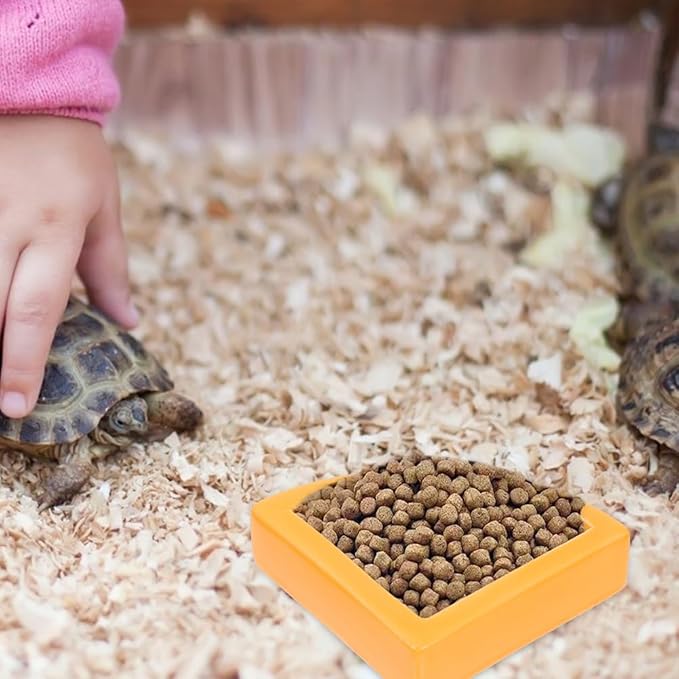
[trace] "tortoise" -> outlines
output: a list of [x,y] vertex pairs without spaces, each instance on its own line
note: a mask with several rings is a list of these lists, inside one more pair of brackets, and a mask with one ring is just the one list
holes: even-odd
[[602,184],[595,192],[592,204],[592,220],[609,233],[615,228],[619,272],[621,281],[621,312],[608,334],[611,343],[622,352],[616,401],[619,417],[644,435],[660,444],[658,469],[645,488],[650,493],[673,492],[679,482],[679,130],[656,124],[649,127],[649,153],[621,176],[615,177]]
[[157,440],[174,431],[192,430],[203,421],[203,412],[193,401],[173,391],[174,385],[164,367],[130,334],[124,331],[103,313],[72,295],[53,338],[37,403],[34,409],[24,418],[12,419],[0,414],[0,445],[34,457],[50,459],[58,463],[46,478],[42,495],[38,499],[39,511],[71,500],[90,478],[95,461],[138,441]]
[[604,183],[595,193],[592,205],[592,220],[610,233],[617,225],[617,249],[622,291],[622,310],[608,336],[622,351],[616,402],[619,417],[641,433],[660,444],[658,470],[645,488],[651,493],[673,492],[679,483],[679,128],[660,122],[668,100],[669,85],[679,52],[679,3],[667,3],[662,15],[662,36],[651,92],[647,133],[648,155],[627,172]]

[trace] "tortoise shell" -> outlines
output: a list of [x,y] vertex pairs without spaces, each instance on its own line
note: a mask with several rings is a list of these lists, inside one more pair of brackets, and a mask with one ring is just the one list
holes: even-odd
[[619,252],[623,265],[623,287],[642,302],[679,304],[679,152],[655,154],[645,159],[626,177],[619,207],[618,242]]
[[117,402],[136,393],[167,391],[174,387],[168,374],[155,357],[148,353],[141,344],[102,313],[71,296],[54,337],[47,361],[43,382],[36,407],[28,416],[18,419],[9,419],[0,413],[0,439],[21,444],[40,446],[70,443],[92,432],[106,412]]
[[621,415],[644,435],[679,453],[679,321],[672,320],[662,324],[651,325],[646,332],[639,334],[629,342],[622,356],[617,394],[617,406]]

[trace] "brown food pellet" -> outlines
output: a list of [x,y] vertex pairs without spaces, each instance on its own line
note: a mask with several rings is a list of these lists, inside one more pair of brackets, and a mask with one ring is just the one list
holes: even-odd
[[498,579],[509,573],[509,570],[503,568],[496,570],[493,577],[497,580]]
[[509,558],[502,557],[495,560],[493,565],[495,570],[504,569],[511,570],[513,563]]
[[579,512],[583,509],[584,505],[584,501],[580,498],[576,497],[571,500],[571,507],[573,512]]
[[433,562],[432,573],[437,580],[442,580],[447,582],[451,580],[455,571],[452,563],[443,559],[437,560]]
[[327,528],[326,526],[322,532],[323,536],[335,545],[337,544],[338,540],[338,536],[334,529],[328,526]]
[[406,605],[417,607],[420,601],[420,597],[419,593],[409,588],[403,595],[403,600]]
[[394,491],[389,488],[380,490],[375,496],[376,504],[380,507],[390,507],[395,503],[396,497]]
[[386,552],[390,549],[391,545],[388,539],[373,535],[372,538],[368,544],[371,548],[377,552]]
[[456,509],[458,513],[463,510],[464,506],[464,501],[461,495],[455,493],[448,496],[446,503],[452,506]]
[[488,551],[488,552],[492,552],[497,546],[497,541],[494,537],[490,536],[486,536],[479,542],[479,547]]
[[547,524],[547,529],[554,534],[559,533],[566,527],[567,523],[566,519],[561,516],[556,516],[549,520]]
[[366,564],[372,563],[375,555],[373,550],[367,545],[362,545],[357,549],[355,554],[358,559],[362,562]]
[[535,531],[546,526],[546,522],[542,516],[538,514],[534,514],[527,518],[527,522]]
[[481,572],[483,577],[489,576],[493,574],[494,570],[494,566],[490,564],[486,564],[488,565],[481,566]]
[[465,587],[463,583],[456,580],[449,583],[446,590],[446,597],[451,601],[455,601],[463,596],[465,592]]
[[377,504],[374,497],[364,497],[358,506],[363,516],[374,514],[377,508]]
[[505,526],[498,521],[491,521],[485,525],[483,529],[485,535],[492,537],[496,539],[508,535]]
[[554,518],[560,517],[558,511],[555,506],[551,505],[542,515],[546,522],[548,522]]
[[395,525],[390,525],[385,528],[385,535],[388,540],[392,543],[402,543],[407,529],[405,526]]
[[551,503],[547,497],[544,493],[539,493],[532,498],[532,503],[536,510],[541,513],[547,510]]
[[531,546],[528,541],[520,540],[516,540],[512,545],[512,550],[515,557],[519,557],[531,553]]
[[491,491],[482,491],[481,496],[484,506],[490,509],[496,505],[496,501],[494,493]]
[[442,507],[439,517],[439,520],[446,526],[450,526],[456,522],[458,517],[458,510],[451,504],[449,503]]
[[483,502],[480,491],[475,488],[471,487],[464,491],[463,495],[463,499],[466,506],[470,510],[472,510],[483,506]]
[[375,555],[373,563],[380,569],[382,575],[385,575],[389,573],[392,564],[392,560],[390,556],[384,551],[380,551]]
[[375,580],[381,576],[382,572],[379,567],[373,564],[367,564],[364,568],[365,572],[369,575]]
[[410,589],[420,593],[430,587],[432,583],[428,577],[421,573],[419,573],[413,577],[410,582]]
[[405,550],[405,554],[408,560],[420,563],[429,556],[429,551],[428,547],[422,545],[416,544],[409,544]]
[[342,552],[347,553],[354,549],[354,541],[350,538],[346,536],[342,536],[338,539],[337,546]]
[[465,590],[466,594],[471,594],[476,591],[478,591],[481,587],[481,583],[477,581],[468,581],[465,586]]
[[536,558],[548,552],[549,548],[545,546],[535,546],[532,550],[532,555]]
[[395,498],[408,502],[412,501],[414,494],[412,488],[406,483],[402,483],[395,491]]
[[406,560],[399,569],[399,575],[408,582],[419,572],[419,568],[418,563],[412,561]]
[[459,541],[449,542],[446,551],[446,559],[452,560],[456,556],[462,553],[462,546]]
[[479,548],[479,541],[477,537],[473,535],[467,535],[463,536],[460,541],[461,542],[462,550],[466,553],[464,554],[469,554],[475,550]]
[[429,545],[431,541],[434,536],[434,532],[431,528],[423,526],[419,526],[414,532],[413,538],[413,542],[422,545]]
[[482,528],[490,522],[490,518],[488,510],[484,508],[480,507],[472,510],[471,513],[472,526],[478,528]]
[[524,541],[530,541],[534,536],[534,529],[525,521],[519,521],[515,526],[512,531],[512,535],[515,540]]
[[544,490],[543,489],[542,493],[549,501],[550,505],[554,503],[559,499],[559,492],[554,488],[548,488]]
[[404,469],[403,476],[405,483],[410,485],[414,485],[417,483],[418,479],[417,473],[415,467],[412,467]]
[[462,572],[467,582],[472,581],[478,581],[482,578],[482,574],[480,566],[471,564]]
[[548,546],[550,541],[552,537],[552,533],[546,528],[540,528],[535,534],[535,541],[537,545],[544,546]]
[[443,537],[449,542],[455,541],[459,541],[463,537],[464,533],[463,529],[458,525],[453,525],[445,528],[443,532]]
[[375,535],[366,529],[360,529],[355,539],[355,541],[357,546],[368,545],[374,536]]
[[355,499],[347,498],[343,503],[341,509],[342,516],[346,519],[354,520],[360,516],[360,509],[359,504]]
[[419,571],[427,577],[431,579],[432,575],[433,564],[432,560],[427,558],[422,561],[419,566]]
[[435,556],[442,556],[446,554],[448,544],[444,537],[440,535],[434,535],[431,540],[430,547],[431,554]]
[[583,523],[582,516],[578,513],[572,512],[574,513],[569,514],[567,518],[567,523],[569,527],[575,528],[579,528]]
[[420,596],[420,604],[426,606],[436,606],[439,600],[439,594],[432,589],[428,588],[423,591]]
[[495,491],[495,497],[496,503],[500,505],[508,503],[510,498],[509,492],[506,490],[500,488]]
[[426,607],[422,608],[419,614],[421,618],[427,618],[431,617],[437,613],[438,611],[436,607],[434,606],[424,606]]
[[452,492],[461,496],[469,487],[469,483],[467,479],[463,476],[458,476],[452,481],[451,486]]
[[341,516],[341,512],[339,507],[333,506],[328,511],[323,518],[324,523],[331,523],[339,520]]
[[457,523],[464,532],[469,531],[472,527],[471,515],[467,512],[461,512],[458,517],[458,521]]
[[395,513],[392,519],[392,525],[407,527],[410,523],[410,518],[408,514],[404,511],[400,510]]
[[466,568],[470,565],[469,557],[465,554],[461,554],[456,556],[452,560],[452,564],[456,572],[463,573]]
[[524,488],[520,487],[515,487],[509,493],[510,497],[510,501],[513,505],[518,506],[524,505],[528,502],[529,498],[528,492]]
[[531,554],[524,554],[524,555],[517,557],[515,563],[517,567],[525,564],[533,560],[533,558]]
[[436,470],[433,462],[430,458],[422,461],[415,467],[416,477],[417,481],[421,481],[425,478],[430,475],[436,475]]
[[435,580],[431,588],[441,597],[445,597],[447,589],[448,583],[443,580]]
[[322,520],[315,516],[311,516],[307,518],[307,522],[318,532],[322,532],[324,528],[324,524]]
[[416,499],[424,505],[427,509],[433,508],[437,504],[438,500],[438,491],[435,486],[428,486],[419,492]]
[[425,514],[425,518],[428,523],[432,526],[438,522],[440,514],[440,507],[434,507],[427,510]]
[[405,546],[401,543],[395,543],[390,545],[389,553],[393,560],[401,557],[405,558],[404,554],[405,550]]
[[492,583],[495,579],[491,576],[486,576],[481,579],[480,583],[482,587]]
[[389,507],[385,506],[381,506],[377,508],[375,514],[376,518],[385,526],[390,525],[392,521],[393,517],[393,511]]
[[551,537],[548,545],[550,549],[554,549],[564,543],[568,541],[568,539],[565,535],[561,534],[556,534]]
[[578,530],[568,526],[563,529],[562,533],[567,539],[571,539],[579,534]]
[[472,564],[478,566],[484,566],[491,563],[490,553],[487,550],[479,548],[471,553],[469,557]]

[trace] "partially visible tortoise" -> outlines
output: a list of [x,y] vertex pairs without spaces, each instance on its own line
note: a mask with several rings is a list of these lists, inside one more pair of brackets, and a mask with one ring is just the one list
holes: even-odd
[[0,413],[0,445],[34,456],[55,460],[58,464],[46,479],[44,492],[38,500],[41,510],[69,500],[84,486],[93,471],[93,462],[136,441],[154,440],[175,431],[191,430],[202,422],[203,413],[194,402],[172,391],[173,383],[165,369],[137,340],[95,309],[72,296],[53,340],[37,405],[29,415],[20,419],[9,419]]
[[602,185],[595,195],[592,212],[593,220],[608,231],[615,227],[622,292],[622,312],[608,337],[623,350],[617,395],[617,406],[620,416],[644,435],[660,443],[658,471],[647,486],[649,492],[672,492],[679,483],[679,130],[652,125],[649,137],[651,152],[621,178],[615,178]]

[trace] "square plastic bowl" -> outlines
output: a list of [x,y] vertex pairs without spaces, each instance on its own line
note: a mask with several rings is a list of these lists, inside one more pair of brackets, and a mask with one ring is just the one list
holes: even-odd
[[355,652],[384,679],[454,679],[471,677],[610,597],[626,586],[629,549],[629,532],[624,526],[596,508],[586,505],[581,512],[587,531],[458,601],[430,618],[420,618],[383,588],[328,540],[293,512],[308,495],[338,480],[329,479],[272,496],[256,504],[252,513],[252,540],[255,560],[261,569]]

